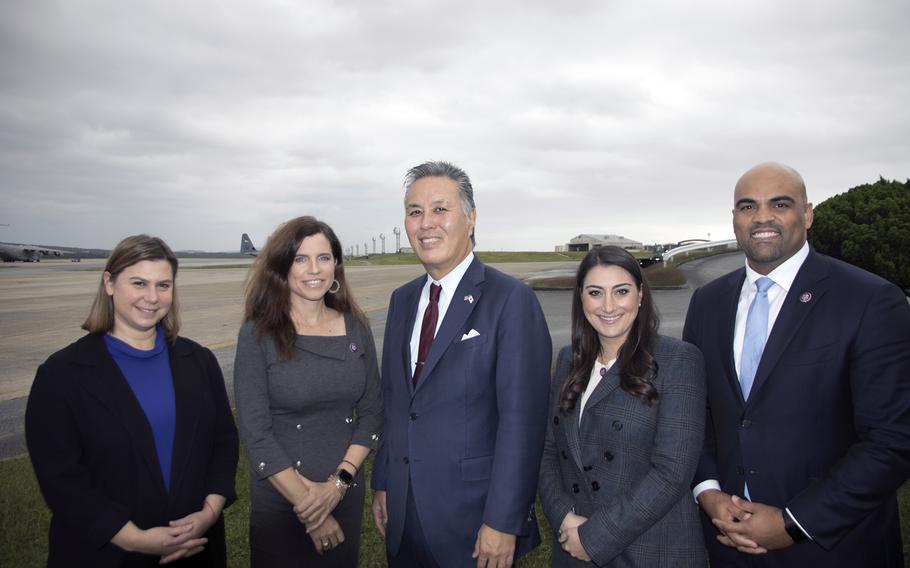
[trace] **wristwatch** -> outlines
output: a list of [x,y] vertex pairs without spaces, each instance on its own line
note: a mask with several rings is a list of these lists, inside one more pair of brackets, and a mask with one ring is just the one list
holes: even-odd
[[335,475],[340,479],[342,483],[348,487],[352,486],[354,482],[354,476],[349,472],[345,469],[339,468]]

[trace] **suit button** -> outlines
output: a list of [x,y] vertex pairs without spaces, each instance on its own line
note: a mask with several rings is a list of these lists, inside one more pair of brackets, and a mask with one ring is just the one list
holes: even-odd
[[409,463],[409,459],[406,455],[403,459],[403,461],[406,465],[407,464]]
[[599,491],[599,486],[600,488],[598,481],[596,481],[596,480],[592,482],[591,485],[593,491]]
[[298,459],[295,463],[296,468],[300,468],[302,462],[299,460]]
[[614,420],[612,423],[612,428],[614,431],[618,431],[622,430],[623,426],[622,422],[618,420]]
[[409,416],[411,421],[416,421],[418,417],[417,413],[412,412]]
[[589,465],[587,466],[583,466],[583,471],[587,472],[592,470],[593,468],[594,467]]
[[351,424],[353,422],[353,418],[351,417],[347,417],[346,416],[345,421],[347,424]]
[[559,418],[558,416],[554,416],[553,421],[554,425],[558,425],[559,423]]
[[579,493],[580,491],[578,484],[572,484],[572,489],[573,493]]
[[297,423],[296,428],[297,430],[301,430],[302,428],[302,424]]
[[560,452],[563,459],[568,459],[568,456],[564,449],[560,451],[562,452]]
[[604,454],[604,458],[608,461],[613,461],[614,457],[613,453],[609,451],[605,451]]
[[260,462],[257,467],[258,470],[260,471],[264,471],[266,467],[266,463],[264,462]]
[[745,429],[751,427],[752,425],[752,421],[747,419],[745,419],[741,421],[741,428]]

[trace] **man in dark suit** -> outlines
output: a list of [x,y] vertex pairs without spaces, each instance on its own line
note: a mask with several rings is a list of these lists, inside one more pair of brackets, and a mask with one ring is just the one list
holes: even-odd
[[552,342],[537,298],[527,286],[478,261],[473,253],[476,213],[470,179],[461,169],[444,162],[429,162],[412,168],[406,176],[405,227],[411,245],[428,273],[394,291],[390,300],[382,352],[382,375],[385,415],[383,438],[375,460],[372,480],[374,521],[386,540],[390,566],[451,566],[506,567],[540,542],[533,505],[546,423]]
[[801,176],[794,169],[770,162],[751,168],[736,184],[732,219],[738,244],[745,251],[747,265],[702,287],[692,296],[683,337],[701,348],[706,359],[709,413],[703,452],[693,484],[696,497],[705,514],[705,534],[712,566],[903,566],[896,492],[910,472],[910,307],[900,289],[875,275],[812,251],[805,238],[814,218]]

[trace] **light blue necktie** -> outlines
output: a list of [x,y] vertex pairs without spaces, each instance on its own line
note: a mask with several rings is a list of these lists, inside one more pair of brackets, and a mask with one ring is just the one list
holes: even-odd
[[748,399],[767,338],[768,334],[768,324],[769,310],[768,291],[774,283],[769,277],[761,277],[755,283],[758,292],[748,310],[744,342],[741,357],[739,378],[744,399]]

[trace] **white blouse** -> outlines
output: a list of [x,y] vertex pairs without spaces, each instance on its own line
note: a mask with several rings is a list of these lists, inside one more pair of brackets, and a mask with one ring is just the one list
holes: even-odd
[[599,384],[602,378],[601,369],[603,369],[604,375],[612,367],[616,360],[617,359],[612,359],[605,364],[601,363],[599,360],[595,360],[587,386],[581,397],[579,413],[579,425],[580,425],[584,409],[591,394]]

